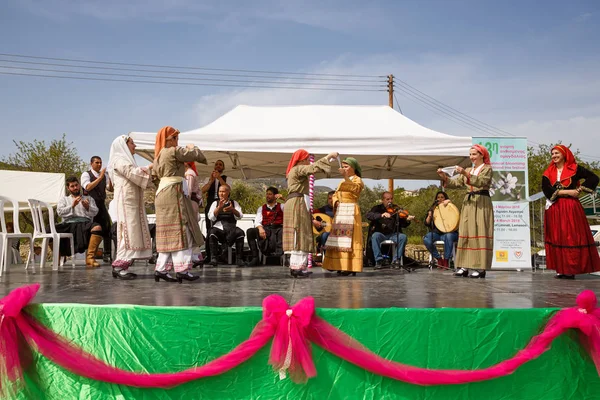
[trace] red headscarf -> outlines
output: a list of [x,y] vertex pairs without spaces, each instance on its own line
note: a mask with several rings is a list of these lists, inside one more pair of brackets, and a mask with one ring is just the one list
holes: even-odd
[[302,149],[300,149],[295,152],[294,153],[291,158],[286,171],[286,178],[292,168],[300,161],[306,160],[309,156],[308,152]]
[[481,154],[483,155],[483,163],[489,165],[491,164],[490,156],[488,150],[484,146],[477,144],[476,144],[471,147],[472,148],[476,150]]
[[[573,154],[567,146],[561,145],[555,145],[551,150],[558,150],[564,155],[565,161],[561,175],[560,179],[562,184],[566,187],[570,186],[570,178],[576,174],[577,168],[577,164],[575,158]],[[551,162],[547,169],[544,171],[543,175],[547,177],[552,185],[556,184],[557,178],[557,168],[554,162]]]
[[156,137],[155,146],[155,154],[154,159],[157,159],[160,152],[166,145],[166,139],[172,136],[179,135],[180,131],[170,126],[165,126],[159,131]]
[[186,162],[185,165],[186,165],[190,168],[195,172],[196,176],[198,176],[197,168],[196,167],[195,162]]

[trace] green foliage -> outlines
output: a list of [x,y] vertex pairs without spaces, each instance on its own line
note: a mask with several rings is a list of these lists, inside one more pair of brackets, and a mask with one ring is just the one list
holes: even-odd
[[65,133],[61,140],[52,140],[48,146],[45,141],[34,140],[33,142],[13,141],[17,148],[17,152],[2,159],[2,162],[9,165],[11,169],[28,171],[41,172],[63,173],[68,177],[73,175],[78,176],[86,169],[87,165],[79,156],[76,149],[72,143],[67,142]]
[[248,214],[254,214],[261,205],[265,203],[265,192],[253,187],[246,182],[239,180],[235,180],[233,183],[230,198],[236,201],[240,204],[243,213]]

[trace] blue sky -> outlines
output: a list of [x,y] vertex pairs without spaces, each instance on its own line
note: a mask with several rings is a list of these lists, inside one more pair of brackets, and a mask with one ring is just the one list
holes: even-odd
[[[600,160],[597,132],[600,122],[600,7],[598,1],[431,1],[277,1],[271,0],[202,2],[190,0],[150,1],[133,0],[3,0],[0,5],[0,53],[146,64],[338,74],[382,75],[392,74],[427,94],[471,116],[506,131],[539,143],[552,143],[558,140],[571,143],[591,160]],[[387,104],[387,92],[334,92],[267,89],[153,85],[113,82],[97,82],[0,75],[0,116],[6,131],[0,138],[0,157],[16,151],[13,140],[51,140],[65,133],[85,160],[97,153],[106,160],[113,137],[131,131],[156,131],[163,125],[173,125],[183,131],[199,127],[215,119],[238,104],[268,105],[287,104]],[[406,116],[432,129],[455,135],[478,136],[482,133],[438,115],[398,92],[397,98]]]

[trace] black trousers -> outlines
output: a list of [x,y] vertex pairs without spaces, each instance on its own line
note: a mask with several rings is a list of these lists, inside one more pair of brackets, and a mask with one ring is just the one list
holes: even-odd
[[283,254],[283,227],[280,225],[268,225],[263,227],[266,233],[266,238],[264,239],[260,238],[258,228],[249,228],[246,232],[248,243],[254,257],[258,257],[258,250],[265,255],[279,255]]
[[98,212],[92,221],[101,226],[102,230],[102,234],[104,246],[104,255],[109,256],[111,255],[111,219],[107,209],[105,203],[101,202],[97,202]]

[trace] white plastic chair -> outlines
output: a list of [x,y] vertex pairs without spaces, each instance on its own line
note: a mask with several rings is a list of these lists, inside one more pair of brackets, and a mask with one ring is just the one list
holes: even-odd
[[[75,267],[75,262],[74,239],[72,234],[68,233],[58,233],[55,228],[54,216],[52,207],[47,203],[33,199],[27,199],[31,210],[34,228],[33,240],[42,239],[42,248],[40,264],[40,269],[44,267],[47,251],[48,243],[48,239],[53,239],[53,256],[52,269],[57,271],[60,261],[59,247],[61,238],[67,238],[70,240],[71,254],[72,254],[71,261],[72,266]],[[50,233],[46,233],[43,213],[44,209],[48,210]],[[28,258],[28,262],[32,255],[33,251]]]
[[[390,246],[391,246],[391,249],[392,259],[394,258],[396,254],[397,244],[396,242],[390,239],[381,241],[380,248],[385,245]],[[398,260],[400,266],[403,266],[403,255],[401,255],[400,260]]]
[[[11,239],[20,239],[24,238],[29,239],[30,249],[30,254],[33,254],[33,241],[31,233],[21,233],[19,225],[19,206],[18,201],[2,196],[0,196],[0,239],[1,243],[0,276],[6,271],[9,264],[9,255],[12,255],[12,249],[10,245]],[[7,230],[4,209],[4,203],[12,203],[13,211],[13,220],[14,232],[10,234]],[[29,259],[28,259],[24,269],[27,270],[29,265]],[[34,264],[32,264],[33,272],[35,272]]]

